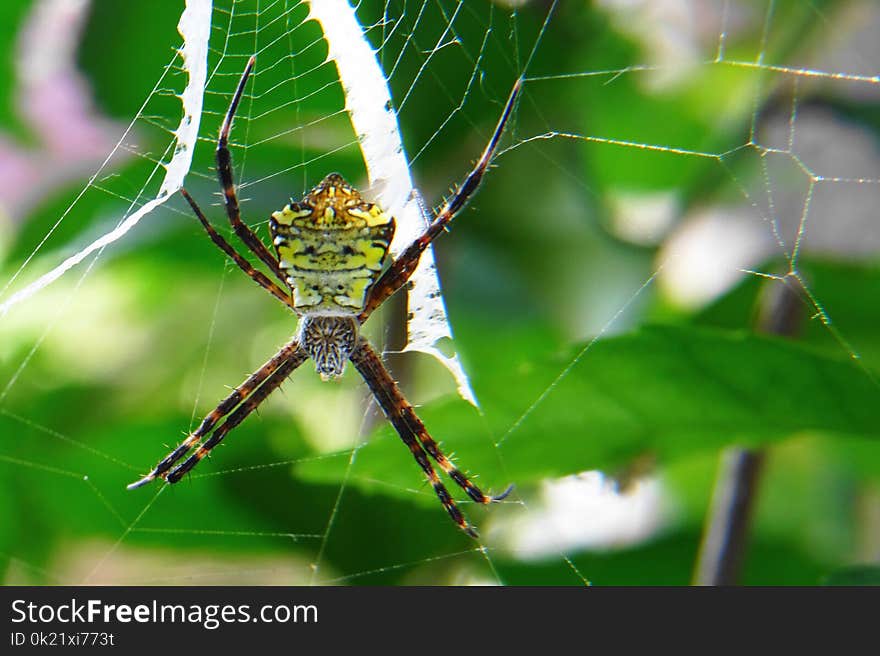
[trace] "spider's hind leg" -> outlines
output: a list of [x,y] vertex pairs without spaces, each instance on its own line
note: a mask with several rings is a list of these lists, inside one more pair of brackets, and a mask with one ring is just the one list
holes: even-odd
[[233,172],[232,157],[229,147],[229,138],[233,121],[240,101],[244,93],[246,85],[255,65],[255,57],[251,56],[240,79],[223,122],[218,140],[215,154],[218,179],[223,192],[225,209],[231,226],[238,237],[270,270],[282,284],[287,284],[285,275],[281,269],[278,262],[259,238],[241,219],[241,212]]
[[219,248],[249,277],[292,310],[296,309],[293,300],[289,291],[285,291],[254,267],[231,246],[212,226],[198,205],[185,188],[181,188],[180,192],[188,203],[211,240]]
[[359,315],[359,320],[362,324],[376,308],[396,292],[408,281],[417,268],[422,254],[435,239],[446,230],[477,190],[491,163],[506,125],[515,105],[523,83],[523,78],[519,78],[514,85],[492,135],[477,163],[457,189],[451,198],[445,202],[425,231],[408,246],[382,275],[371,289],[365,306]]

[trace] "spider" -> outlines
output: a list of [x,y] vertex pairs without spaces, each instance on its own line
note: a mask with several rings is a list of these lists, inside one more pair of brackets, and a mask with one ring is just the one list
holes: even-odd
[[318,374],[325,380],[340,377],[349,359],[368,385],[379,406],[414,457],[452,520],[469,536],[477,538],[477,531],[468,523],[432,465],[429,456],[476,503],[487,504],[505,499],[513,487],[496,496],[485,494],[443,454],[369,342],[358,330],[374,311],[409,280],[428,245],[446,229],[476,191],[490,163],[523,82],[521,78],[515,83],[496,127],[478,162],[449,200],[445,202],[425,231],[392,262],[388,252],[395,229],[395,219],[376,205],[367,201],[337,173],[328,175],[302,199],[272,213],[268,228],[278,257],[273,256],[256,234],[241,220],[228,141],[233,119],[256,60],[252,55],[245,68],[222,124],[216,151],[218,177],[224,195],[225,209],[235,234],[281,283],[281,287],[256,268],[214,229],[198,205],[185,189],[180,190],[213,243],[223,251],[243,272],[300,317],[295,337],[229,394],[193,431],[147,475],[127,487],[132,490],[160,478],[171,484],[178,482],[310,357],[315,363]]

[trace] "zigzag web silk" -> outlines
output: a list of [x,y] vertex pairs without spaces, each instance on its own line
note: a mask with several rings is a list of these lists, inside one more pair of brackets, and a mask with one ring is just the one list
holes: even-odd
[[[729,152],[707,152],[670,143],[646,143],[620,138],[613,134],[593,134],[551,129],[521,136],[498,154],[502,176],[504,157],[511,152],[546,141],[569,141],[584,147],[597,143],[604,147],[660,152],[676,157],[695,157],[713,160],[762,222],[775,251],[790,264],[784,276],[741,267],[741,273],[782,281],[788,276],[799,277],[798,261],[802,242],[814,217],[810,213],[814,189],[821,185],[879,185],[880,178],[813,170],[797,153],[798,93],[794,91],[788,123],[790,138],[788,147],[774,148],[760,144],[754,129],[747,142]],[[387,110],[388,85],[350,7],[340,0],[316,0],[309,5],[310,15],[321,22],[345,92],[346,106],[358,137],[371,179],[382,195],[382,203],[399,218],[407,216],[407,230],[418,232],[424,220],[411,179],[393,111]],[[0,318],[55,282],[93,254],[121,238],[179,188],[189,168],[202,117],[201,93],[208,81],[207,56],[212,4],[204,0],[188,0],[179,27],[184,42],[179,55],[189,80],[182,94],[183,117],[174,136],[176,145],[164,167],[165,175],[159,193],[126,217],[117,227],[34,282],[7,296],[0,305]],[[126,516],[116,499],[117,490],[101,489],[88,478],[88,472],[0,453],[0,462],[50,476],[79,479],[121,529],[116,540],[96,560],[84,580],[59,582],[95,582],[105,566],[132,533],[187,534],[212,538],[257,536],[282,540],[330,540],[348,481],[341,483],[337,503],[323,533],[307,533],[281,528],[276,531],[147,527],[144,522],[164,488],[159,488],[134,516]],[[789,158],[810,183],[792,244],[783,238],[773,194],[774,182],[765,168],[766,198],[758,198],[729,163],[732,155],[745,149]],[[831,80],[853,86],[880,87],[878,76],[828,69],[788,66],[765,62],[766,39],[754,60],[732,59],[727,50],[730,17],[739,4],[729,1],[722,5],[715,57],[695,63],[699,66],[761,71],[771,80],[792,79],[797,83],[810,80]],[[503,583],[493,565],[493,548],[484,544],[462,551],[426,554],[424,558],[395,562],[362,572],[325,572],[319,557],[313,568],[313,583],[347,583],[381,571],[402,570],[474,556],[483,563],[492,582]],[[675,70],[680,62],[659,63],[653,62],[608,70],[587,70],[529,77],[526,64],[526,90],[545,84],[576,85],[579,79],[601,76],[609,84],[622,77]],[[129,471],[143,469],[144,463],[132,464],[93,447],[87,442],[36,422],[1,405],[0,414],[52,440],[62,440]],[[623,301],[604,316],[597,338],[613,329],[630,304],[677,263],[676,252],[666,252],[651,273]],[[503,445],[579,361],[588,357],[595,338],[561,369],[558,376],[506,430],[491,437],[503,468]],[[410,349],[432,352],[437,335],[448,335],[441,303],[426,315],[437,323],[430,328],[410,324]],[[806,285],[808,304],[850,355],[858,359],[858,353],[836,329],[830,317]],[[556,555],[571,566],[573,581],[587,583],[587,576],[575,567],[563,549]],[[774,1],[768,1],[762,22],[766,34],[774,24]],[[259,2],[256,14],[270,20],[278,2]],[[548,24],[545,20],[531,47],[532,54],[545,45]],[[3,288],[8,291],[39,249],[39,245]],[[455,10],[447,15],[453,38],[433,48],[440,49],[454,43]],[[164,582],[192,581],[193,573],[163,577]],[[295,460],[253,466],[257,470],[290,466]],[[465,378],[456,373],[460,391],[467,399],[470,389]],[[26,554],[5,554],[25,568],[29,567]],[[429,280],[421,288],[432,290],[430,279],[437,280],[431,263],[425,265]],[[759,90],[754,91],[753,123],[758,123]],[[443,362],[454,373],[461,369],[457,359]],[[233,471],[202,472],[199,476],[223,476]],[[527,516],[534,510],[524,503],[516,511]],[[124,583],[148,582],[131,575]],[[342,46],[333,35],[336,30],[345,37]],[[480,73],[479,57],[473,62],[475,76]],[[427,1],[408,11],[425,11]],[[351,463],[356,459],[359,446],[351,450]],[[503,35],[487,33],[487,38],[507,38]],[[547,12],[546,21],[555,19],[552,11]],[[562,170],[561,164],[551,159],[550,164]],[[411,307],[423,302],[411,297]],[[4,386],[7,392],[15,383],[15,379]],[[370,83],[360,89],[357,80]],[[42,572],[51,580],[54,572]],[[448,521],[438,514],[438,522]],[[99,170],[89,184],[98,179]]]

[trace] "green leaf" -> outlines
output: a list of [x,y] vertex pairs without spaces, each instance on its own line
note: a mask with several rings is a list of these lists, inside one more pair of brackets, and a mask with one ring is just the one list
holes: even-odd
[[853,566],[839,569],[828,575],[823,582],[825,585],[834,586],[876,586],[880,585],[880,566],[862,565],[864,566]]
[[[621,585],[659,586],[688,585],[692,582],[694,568],[693,557],[699,547],[701,536],[700,531],[680,530],[631,547],[606,551],[586,551],[572,556],[570,562],[559,559],[525,562],[498,556],[492,561],[496,570],[507,585],[581,585],[581,575],[594,586]],[[742,585],[815,585],[823,566],[813,557],[783,539],[753,539],[749,546],[740,580]]]
[[[875,368],[880,367],[880,332],[876,329],[880,321],[880,304],[865,301],[880,297],[880,263],[872,261],[837,261],[808,256],[799,260],[799,276],[806,281],[812,296],[821,307],[826,321],[819,312],[803,305],[798,340],[833,354],[856,353],[867,366]],[[767,281],[755,276],[746,276],[737,287],[700,313],[696,320],[703,325],[728,328],[742,325],[754,312]],[[783,263],[771,262],[758,267],[762,271],[781,270]]]
[[[653,327],[576,349],[561,357],[501,357],[475,376],[484,414],[457,400],[439,401],[419,410],[434,438],[445,440],[445,449],[456,452],[458,464],[482,475],[481,484],[496,491],[510,481],[520,484],[592,469],[610,470],[647,451],[666,461],[732,444],[762,445],[802,433],[877,437],[880,432],[880,386],[854,361],[837,359],[783,340],[736,332],[676,327]],[[351,484],[411,495],[422,475],[397,437],[386,425],[358,452],[348,476]],[[338,481],[345,477],[349,459],[342,457],[303,463],[297,474],[309,480]],[[485,330],[486,340],[495,337]]]

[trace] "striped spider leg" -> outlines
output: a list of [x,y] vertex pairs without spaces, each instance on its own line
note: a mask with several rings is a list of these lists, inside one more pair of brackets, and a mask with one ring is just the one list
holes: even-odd
[[479,160],[452,197],[446,201],[422,235],[414,240],[389,267],[379,279],[371,291],[367,302],[358,319],[363,323],[372,312],[406,283],[418,267],[421,255],[438,236],[448,229],[449,225],[465,206],[480,184],[485,173],[491,162],[522,85],[523,79],[519,77],[513,87],[494,131]]
[[[175,483],[187,472],[191,469],[233,428],[255,409],[259,403],[282,384],[295,368],[302,364],[308,358],[296,340],[292,340],[237,387],[212,411],[204,419],[199,426],[148,474],[139,480],[129,485],[127,489],[136,489],[158,478],[164,479],[169,483]],[[228,419],[194,454],[181,464],[177,465],[227,414]]]
[[464,490],[473,501],[484,504],[502,500],[511,492],[513,486],[509,486],[501,495],[487,496],[461,472],[442,452],[431,436],[411,405],[402,394],[378,355],[366,339],[362,338],[349,359],[364,379],[377,402],[424,472],[445,509],[460,528],[473,538],[479,537],[474,528],[468,524],[428,459],[426,452],[432,457],[449,477]]
[[491,138],[477,164],[420,237],[407,247],[399,259],[389,263],[388,251],[395,229],[395,220],[376,204],[368,202],[338,174],[330,174],[298,202],[292,202],[273,214],[269,225],[277,258],[241,220],[228,142],[233,119],[255,61],[250,57],[221,127],[216,153],[219,181],[224,193],[226,214],[237,237],[265,264],[286,290],[259,271],[214,229],[191,196],[184,189],[180,190],[213,243],[225,253],[242,271],[300,317],[297,335],[218,404],[189,436],[144,477],[128,487],[133,490],[158,478],[175,484],[201,460],[310,357],[315,361],[317,372],[325,379],[340,377],[349,359],[364,379],[380,407],[414,457],[449,515],[464,532],[476,538],[476,530],[468,523],[431,464],[431,458],[476,503],[487,504],[505,498],[512,488],[497,496],[486,495],[443,454],[368,341],[358,331],[369,315],[409,280],[427,246],[446,229],[476,191],[489,166],[523,81],[516,82]]
[[248,61],[225,117],[221,128],[216,152],[217,172],[219,181],[223,192],[226,212],[233,230],[239,238],[272,272],[282,283],[287,284],[286,277],[280,269],[277,259],[273,256],[255,233],[245,224],[241,221],[239,203],[236,192],[232,167],[232,158],[228,146],[228,142],[232,124],[239,102],[244,92],[245,86],[255,64],[255,56],[251,56]]

